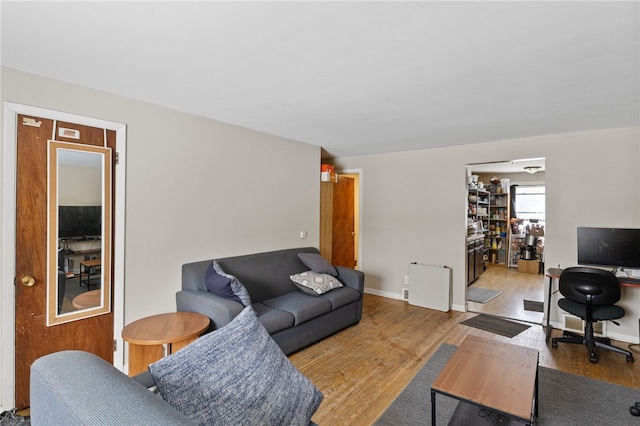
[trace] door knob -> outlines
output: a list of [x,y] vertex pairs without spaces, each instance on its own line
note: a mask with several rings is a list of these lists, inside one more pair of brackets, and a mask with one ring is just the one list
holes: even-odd
[[30,287],[34,285],[35,283],[35,279],[31,276],[24,276],[22,279],[22,284],[25,286]]

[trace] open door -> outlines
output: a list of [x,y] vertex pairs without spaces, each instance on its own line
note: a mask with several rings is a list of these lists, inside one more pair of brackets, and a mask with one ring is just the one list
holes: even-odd
[[[114,348],[114,315],[111,297],[102,302],[104,310],[97,314],[88,308],[89,315],[82,316],[72,312],[72,319],[56,322],[49,321],[51,310],[58,309],[58,294],[55,290],[62,281],[56,281],[58,276],[56,260],[51,258],[51,241],[58,243],[58,235],[50,236],[51,222],[57,219],[48,213],[59,210],[50,196],[50,141],[54,139],[74,145],[85,145],[103,148],[111,156],[105,164],[115,164],[116,131],[63,122],[35,116],[18,115],[17,129],[16,198],[15,301],[15,404],[17,409],[29,407],[29,380],[31,364],[38,358],[50,353],[71,349],[92,352],[112,364]],[[109,193],[101,194],[113,201],[114,174],[110,173],[110,182],[102,182],[102,187]],[[112,258],[113,244],[102,244],[108,252],[93,253],[91,257]],[[113,294],[113,280],[109,278],[101,281],[101,291]],[[110,227],[102,223],[102,235],[92,237],[112,241]],[[112,203],[108,211],[101,217],[111,225],[116,220]],[[102,276],[113,277],[113,263],[103,263]],[[79,192],[85,181],[81,177],[74,180]],[[66,286],[80,286],[78,280],[68,279]],[[53,316],[65,319],[60,310]]]
[[349,175],[339,174],[337,182],[321,182],[320,245],[320,251],[323,256],[334,265],[357,268],[357,261],[358,217],[356,200],[358,200],[358,182],[357,175]]

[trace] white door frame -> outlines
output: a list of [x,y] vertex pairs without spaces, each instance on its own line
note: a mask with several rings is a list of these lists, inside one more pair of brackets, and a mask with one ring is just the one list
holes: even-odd
[[49,119],[74,123],[116,131],[116,151],[118,155],[118,163],[115,167],[115,214],[116,220],[114,230],[114,293],[113,298],[114,338],[117,348],[114,352],[114,366],[122,371],[124,362],[124,346],[120,333],[124,325],[124,258],[126,147],[126,124],[102,120],[51,110],[14,103],[4,102],[4,125],[3,140],[0,150],[2,197],[0,201],[0,411],[15,409],[15,289],[16,198],[17,114],[30,115]]

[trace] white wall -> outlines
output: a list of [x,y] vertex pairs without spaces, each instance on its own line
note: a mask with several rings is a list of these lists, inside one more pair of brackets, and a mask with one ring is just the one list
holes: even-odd
[[[125,288],[125,324],[148,315],[175,310],[175,292],[180,289],[181,265],[186,262],[246,253],[303,246],[319,246],[319,181],[320,147],[269,135],[227,124],[36,76],[2,67],[1,81],[3,110],[5,102],[24,104],[127,124],[127,148]],[[13,322],[8,310],[13,300],[1,300],[0,305],[0,326],[5,337],[13,332]],[[0,344],[1,365],[6,367],[8,358],[13,356],[13,341],[4,338]],[[12,220],[15,213],[8,211],[2,205],[0,221]],[[13,287],[13,278],[3,275],[0,285]],[[2,376],[14,374],[5,367],[0,372],[0,383],[4,382]],[[307,231],[307,239],[299,239],[300,230]],[[5,391],[0,404],[8,404]],[[6,160],[0,150],[0,165]]]
[[[366,287],[373,293],[400,298],[409,263],[417,262],[449,266],[453,268],[453,308],[462,311],[465,305],[466,219],[466,164],[493,161],[507,161],[518,158],[546,157],[546,216],[545,245],[546,267],[576,265],[576,226],[640,227],[639,167],[640,143],[640,128],[626,128],[564,134],[447,148],[339,158],[335,163],[337,169],[362,169],[361,249],[360,267],[366,274]],[[640,289],[623,289],[623,305],[629,313],[621,320],[621,327],[610,326],[611,335],[637,342],[640,311]],[[552,321],[560,319],[554,299],[552,303]]]
[[67,165],[58,165],[58,206],[102,206],[102,169],[98,167],[83,167]]

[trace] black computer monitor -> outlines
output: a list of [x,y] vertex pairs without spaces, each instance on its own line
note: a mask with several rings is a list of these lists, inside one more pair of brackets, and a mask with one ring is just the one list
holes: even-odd
[[615,268],[619,268],[640,269],[640,229],[619,228],[577,227],[578,264],[592,266],[609,266]]

